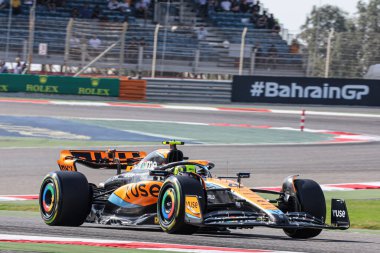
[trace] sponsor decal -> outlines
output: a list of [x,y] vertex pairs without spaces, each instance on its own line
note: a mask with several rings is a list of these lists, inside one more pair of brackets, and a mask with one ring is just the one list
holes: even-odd
[[301,98],[324,99],[333,99],[356,100],[362,100],[364,96],[368,95],[370,91],[370,87],[367,85],[355,85],[357,84],[344,85],[341,87],[335,86],[331,86],[327,83],[320,85],[306,86],[306,87],[298,85],[294,82],[289,85],[280,85],[275,82],[268,82],[258,81],[251,85],[250,93],[252,97],[264,97],[277,98],[275,97],[284,98]]
[[138,183],[136,184],[129,184],[125,187],[127,187],[126,195],[124,196],[128,199],[130,199],[134,197],[136,198],[141,197],[156,197],[157,199],[161,186],[157,184],[145,183]]
[[29,92],[47,93],[59,93],[59,86],[49,86],[39,85],[27,84],[26,87],[26,91]]
[[8,90],[8,85],[0,85],[0,92],[8,92],[9,88]]
[[80,95],[93,95],[106,96],[110,96],[110,91],[109,89],[105,89],[89,88],[79,87],[77,93]]
[[332,210],[332,213],[334,217],[340,218],[344,218],[346,217],[346,213],[345,210]]
[[42,76],[39,76],[39,80],[40,84],[46,84],[48,79],[48,76],[44,75],[40,75]]
[[185,200],[186,206],[185,210],[186,214],[190,215],[192,217],[200,218],[202,217],[201,213],[201,209],[199,204],[198,197],[196,196],[187,196],[186,194]]
[[91,80],[91,84],[93,87],[97,87],[98,86],[100,81],[99,80],[98,78],[92,78]]
[[142,162],[140,166],[140,169],[152,169],[158,166],[157,162],[155,161],[145,161],[147,162]]

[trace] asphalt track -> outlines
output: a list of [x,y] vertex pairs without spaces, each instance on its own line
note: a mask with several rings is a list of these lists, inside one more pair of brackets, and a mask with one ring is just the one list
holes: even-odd
[[[244,182],[247,186],[279,186],[286,175],[299,174],[304,178],[311,178],[322,184],[376,181],[380,181],[380,143],[368,143],[366,144],[304,145],[274,146],[205,146],[184,146],[183,150],[190,158],[214,160],[218,167],[213,173],[219,175],[231,175],[239,171],[248,171],[252,173],[251,179]],[[72,236],[79,237],[134,240],[235,247],[312,252],[380,252],[380,236],[347,232],[335,232],[326,231],[314,240],[292,240],[285,236],[282,231],[260,228],[234,231],[230,234],[200,234],[191,236],[167,235],[154,229],[121,228],[117,227],[103,227],[88,225],[79,228],[51,227],[45,226],[38,217],[27,217],[16,219],[0,215],[0,231],[11,233]],[[1,103],[0,115],[17,115],[83,117],[119,118],[218,123],[265,125],[277,127],[299,127],[299,117],[295,115],[260,113],[220,112],[134,108],[82,107]],[[57,168],[56,161],[60,148],[15,148],[13,149],[2,149],[0,153],[0,194],[36,194],[42,178],[46,173]],[[376,135],[380,135],[380,118],[368,118],[322,116],[307,116],[306,127],[314,129],[324,129]],[[98,171],[87,169],[83,170],[92,182],[99,182],[114,174],[114,171]],[[355,113],[373,113],[380,114],[380,109],[355,108]],[[142,149],[149,151],[158,147],[129,147],[133,149]],[[342,111],[350,110],[344,107]],[[322,106],[317,110],[324,110]],[[333,111],[339,111],[338,107]]]

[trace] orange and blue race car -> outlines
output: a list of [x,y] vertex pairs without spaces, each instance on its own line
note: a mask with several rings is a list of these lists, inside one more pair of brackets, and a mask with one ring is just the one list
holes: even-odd
[[[324,229],[348,229],[350,225],[347,209],[344,200],[332,199],[331,212],[331,224],[325,224],[326,212],[325,198],[320,186],[315,181],[307,179],[298,179],[296,175],[285,178],[280,192],[247,188],[242,184],[242,180],[249,177],[250,173],[239,173],[234,177],[213,177],[210,171],[214,168],[213,162],[202,160],[190,160],[184,156],[181,150],[177,149],[177,145],[183,145],[183,142],[169,141],[163,143],[171,146],[166,149],[159,149],[148,154],[141,151],[122,151],[110,150],[106,151],[86,150],[62,150],[58,163],[61,171],[51,172],[44,178],[40,189],[39,200],[41,216],[45,223],[52,226],[81,226],[84,222],[111,225],[159,225],[163,231],[170,233],[192,234],[200,230],[222,231],[227,229],[250,228],[261,226],[283,229],[286,234],[293,238],[309,238],[317,236]],[[97,185],[88,182],[85,176],[77,170],[77,163],[96,169],[115,169],[118,173],[104,182]],[[257,193],[274,194],[278,197],[274,200],[267,200]]]

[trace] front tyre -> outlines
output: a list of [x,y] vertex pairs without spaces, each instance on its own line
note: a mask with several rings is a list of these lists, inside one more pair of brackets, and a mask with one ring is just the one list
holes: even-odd
[[157,205],[157,214],[161,228],[167,233],[186,234],[194,234],[198,229],[198,227],[185,223],[185,201],[186,195],[197,196],[201,208],[204,207],[205,195],[203,187],[198,180],[188,176],[172,176],[166,180],[160,190]]
[[[294,179],[294,185],[296,189],[296,195],[299,203],[298,208],[293,207],[294,210],[288,210],[294,212],[305,212],[325,222],[326,214],[326,207],[325,198],[322,190],[319,184],[312,180],[304,179]],[[284,232],[290,237],[300,239],[305,239],[315,237],[321,233],[322,229],[314,229],[307,228],[303,229],[284,229]]]
[[80,226],[85,220],[90,210],[90,193],[88,181],[84,175],[78,172],[59,171],[50,173],[44,178],[40,188],[39,201],[40,212],[42,218],[47,225],[56,226]]

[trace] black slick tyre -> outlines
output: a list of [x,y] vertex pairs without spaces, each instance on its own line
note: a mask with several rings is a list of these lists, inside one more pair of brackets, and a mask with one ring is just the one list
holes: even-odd
[[157,205],[157,214],[159,221],[159,223],[163,231],[173,234],[192,234],[199,230],[197,226],[190,225],[185,222],[185,201],[186,195],[197,196],[201,210],[205,207],[205,192],[200,182],[194,178],[189,176],[170,176],[164,183],[160,190]]
[[[299,210],[288,210],[295,212],[305,212],[325,222],[326,212],[326,207],[325,198],[322,190],[319,184],[312,180],[304,179],[297,179],[294,181],[294,185],[297,191],[297,196],[300,206]],[[290,237],[300,239],[305,239],[314,237],[320,234],[323,229],[314,229],[307,228],[303,229],[284,229],[284,232]]]
[[85,220],[90,210],[90,193],[88,181],[84,175],[78,172],[59,171],[53,172],[45,176],[41,185],[39,196],[39,204],[41,216],[45,223],[52,226],[80,226]]

